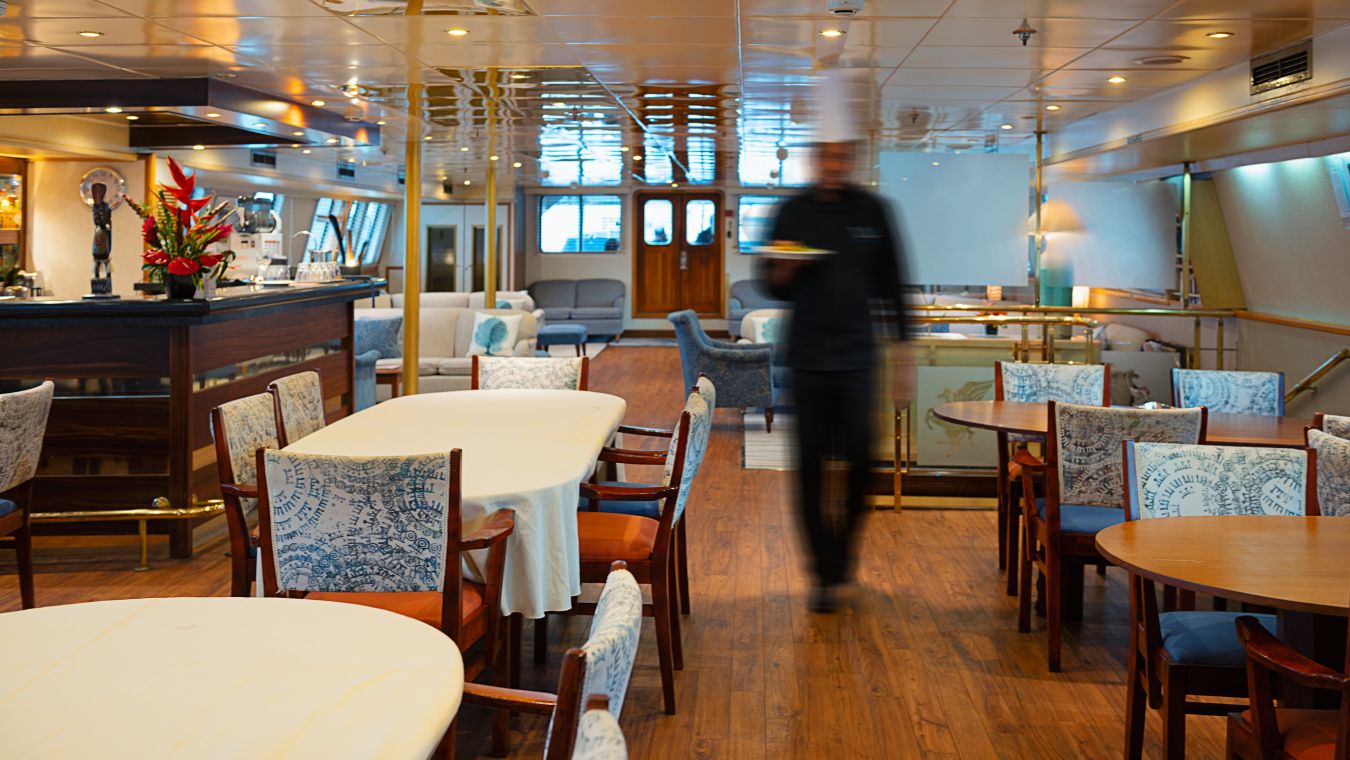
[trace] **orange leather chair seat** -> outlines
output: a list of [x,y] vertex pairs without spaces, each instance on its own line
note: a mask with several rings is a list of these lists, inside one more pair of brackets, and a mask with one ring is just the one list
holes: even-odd
[[659,528],[659,522],[650,518],[633,515],[599,512],[578,512],[579,555],[582,561],[644,560],[649,558],[653,552]]
[[[1330,760],[1334,757],[1338,727],[1338,710],[1277,709],[1276,713],[1284,752],[1290,757],[1302,760]],[[1246,710],[1241,717],[1251,726],[1252,722],[1251,710]]]
[[[415,619],[437,628],[441,627],[442,593],[433,591],[417,592],[309,592],[305,598],[317,600],[355,604],[382,609]],[[482,613],[484,607],[483,586],[465,580],[462,584],[461,601],[462,619],[468,621],[472,616]]]

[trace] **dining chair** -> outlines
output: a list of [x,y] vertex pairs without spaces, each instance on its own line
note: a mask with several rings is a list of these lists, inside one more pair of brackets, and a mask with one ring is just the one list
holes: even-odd
[[589,358],[486,357],[474,355],[472,359],[471,389],[478,390],[517,389],[588,390]]
[[[410,456],[344,457],[259,449],[256,456],[264,595],[354,604],[383,609],[427,623],[451,638],[463,653],[482,641],[482,655],[465,661],[466,683],[491,665],[497,684],[511,682],[500,608],[507,539],[515,527],[513,510],[492,511],[482,526],[465,536],[461,521],[462,452],[456,448],[449,452]],[[488,549],[481,582],[464,580],[460,556],[467,551]],[[453,754],[455,725],[453,721],[442,744],[445,755]]]
[[1213,413],[1227,413],[1270,416],[1284,416],[1284,373],[1272,372],[1204,370],[1172,368],[1173,406],[1183,407],[1206,406]]
[[[1110,365],[1082,365],[1011,362],[995,362],[995,400],[1040,403],[1054,401],[1085,405],[1109,406],[1110,402]],[[1020,524],[1021,467],[1013,460],[1012,447],[1025,448],[1027,443],[1044,441],[1041,437],[998,432],[996,436],[998,451],[996,478],[999,570],[1006,570],[1006,594],[1011,595],[1018,593],[1017,576]]]
[[[586,642],[582,646],[569,649],[564,655],[556,695],[471,683],[465,685],[464,702],[494,708],[501,713],[524,712],[551,716],[544,756],[546,760],[562,760],[572,756],[579,721],[584,722],[584,714],[589,708],[582,705],[583,695],[600,696],[606,700],[606,711],[616,722],[621,712],[635,660],[640,634],[643,604],[641,591],[636,579],[623,561],[614,561],[599,598]],[[505,754],[506,735],[493,733],[493,754]]]
[[[1171,760],[1185,756],[1186,715],[1224,715],[1234,709],[1231,703],[1192,701],[1190,696],[1242,698],[1247,695],[1243,648],[1233,624],[1240,612],[1182,610],[1160,611],[1154,582],[1131,573],[1129,584],[1131,622],[1127,678],[1126,757],[1130,760],[1141,758],[1146,705],[1162,712],[1165,757]],[[1301,515],[1317,513],[1308,484],[1314,455],[1298,449],[1219,446],[1127,441],[1123,445],[1128,520],[1208,515]],[[1276,627],[1275,615],[1253,615],[1254,619],[1273,632]]]
[[0,395],[0,537],[15,550],[22,608],[29,609],[35,606],[35,597],[29,516],[33,481],[37,470],[54,392],[54,383],[49,380],[33,388]]
[[[1254,616],[1244,615],[1236,619],[1236,634],[1244,649],[1249,706],[1247,710],[1230,712],[1227,719],[1226,756],[1232,760],[1350,760],[1350,676],[1320,664],[1298,652],[1270,633],[1267,626]],[[1288,682],[1309,689],[1338,693],[1341,709],[1297,709],[1276,707],[1274,685],[1278,682]]]
[[272,395],[279,444],[282,448],[324,427],[326,423],[321,379],[317,371],[305,371],[280,378],[267,385],[267,392]]
[[257,508],[257,453],[259,449],[279,447],[273,397],[270,393],[260,393],[223,404],[211,410],[210,425],[214,441],[216,465],[229,533],[231,564],[231,596],[250,596],[255,579],[259,540],[258,530],[249,528],[248,514]]
[[[1031,623],[1033,566],[1043,573],[1049,671],[1061,670],[1061,627],[1067,597],[1073,618],[1081,615],[1083,572],[1086,564],[1101,560],[1094,541],[1098,531],[1123,521],[1123,476],[1119,457],[1122,440],[1149,440],[1197,443],[1203,439],[1207,416],[1206,410],[1149,410],[1049,402],[1047,406],[1047,438],[1044,462],[1022,449],[1016,452],[1015,461],[1021,465],[1024,526],[1020,569],[1018,631],[1029,632]],[[1036,498],[1032,480],[1039,475],[1044,482],[1044,497]]]
[[627,760],[628,756],[626,741],[618,722],[608,709],[608,699],[602,695],[592,695],[587,699],[586,710],[580,721],[575,749],[571,760]]
[[1314,415],[1312,427],[1342,439],[1350,440],[1350,416],[1330,415],[1319,412]]
[[1319,514],[1330,516],[1350,516],[1350,439],[1338,437],[1315,428],[1305,431],[1307,448],[1315,454],[1314,474],[1311,483]]

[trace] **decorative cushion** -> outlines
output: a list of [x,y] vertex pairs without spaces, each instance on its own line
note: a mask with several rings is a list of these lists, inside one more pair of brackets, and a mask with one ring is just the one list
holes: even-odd
[[[1159,620],[1163,648],[1174,661],[1183,664],[1241,668],[1245,666],[1245,652],[1236,632],[1235,620],[1238,616],[1252,614],[1242,612],[1181,611],[1160,613]],[[1266,630],[1274,634],[1277,625],[1275,616],[1267,614],[1252,615]]]
[[379,351],[380,358],[397,358],[402,356],[402,334],[403,316],[399,311],[391,309],[364,309],[357,313],[354,322],[354,339],[357,353],[373,350]]
[[518,315],[504,315],[475,312],[471,343],[468,354],[484,356],[509,356],[514,353],[522,317]]
[[285,436],[288,443],[293,443],[310,434],[324,427],[326,423],[321,383],[318,373],[314,371],[306,371],[280,378],[268,386],[277,390],[277,403],[280,407],[280,418],[285,428]]
[[657,520],[637,516],[599,512],[578,512],[578,530],[579,554],[582,561],[644,560],[649,558],[654,548],[659,525]]
[[[1124,511],[1118,508],[1088,505],[1070,504],[1061,503],[1059,507],[1061,533],[1093,535],[1106,528],[1124,522]],[[1045,498],[1037,498],[1038,513],[1044,521],[1046,514]]]
[[[1339,726],[1338,710],[1276,708],[1276,722],[1279,727],[1282,756],[1302,760],[1334,760]],[[1251,709],[1242,712],[1242,718],[1250,725],[1253,721]]]
[[628,752],[624,736],[618,722],[609,711],[596,709],[584,712],[578,728],[572,760],[627,760]]
[[765,316],[767,317],[754,317],[750,318],[751,329],[750,340],[755,343],[764,344],[781,343],[786,342],[786,321],[780,317]]
[[1123,506],[1123,479],[1121,459],[1121,443],[1126,440],[1197,444],[1200,440],[1203,412],[1199,409],[1152,410],[1081,405],[1061,403],[1055,406],[1055,426],[1060,500],[1067,503],[1117,507]]
[[581,390],[582,358],[520,358],[480,357],[478,369],[478,386],[479,390],[514,389]]
[[[438,591],[421,591],[417,592],[311,592],[305,595],[305,599],[354,604],[386,610],[415,619],[437,628],[442,625],[442,593]],[[467,620],[484,610],[483,586],[467,581],[462,581],[461,600],[461,620]]]
[[[661,500],[636,501],[600,500],[600,511],[610,513],[634,515],[659,519],[661,510]],[[651,484],[640,484],[624,482],[602,481],[596,485],[627,487],[641,486],[650,487]],[[590,511],[590,499],[582,497],[579,503],[579,510],[584,511]]]
[[17,503],[8,499],[0,499],[0,517],[1,517],[17,510]]
[[7,491],[33,478],[36,472],[54,390],[54,382],[46,381],[39,386],[26,390],[0,395],[0,492]]
[[1325,414],[1322,421],[1322,430],[1327,433],[1338,438],[1350,440],[1350,416],[1341,416]]
[[1101,405],[1103,401],[1106,370],[1104,365],[1037,364],[1014,362],[1002,362],[1000,366],[1002,375],[1002,400],[1025,402],[1040,402],[1053,401],[1087,405]]
[[1130,490],[1130,509],[1139,519],[1207,515],[1262,514],[1302,516],[1306,512],[1307,453],[1302,450],[1276,448],[1170,444],[1166,443],[1132,443],[1127,460],[1127,483]]
[[1317,452],[1316,475],[1316,492],[1321,515],[1332,516],[1350,516],[1350,440],[1342,439],[1319,430],[1308,430],[1308,448]]
[[1205,406],[1213,413],[1231,413],[1276,416],[1283,414],[1283,377],[1280,373],[1266,372],[1194,370],[1173,368],[1173,377],[1175,405],[1180,407]]

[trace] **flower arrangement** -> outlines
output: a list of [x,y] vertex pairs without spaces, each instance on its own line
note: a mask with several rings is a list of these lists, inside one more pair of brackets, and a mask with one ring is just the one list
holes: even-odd
[[236,256],[232,250],[209,252],[208,247],[228,237],[232,231],[232,226],[223,222],[228,215],[227,202],[211,205],[213,196],[197,199],[191,198],[195,188],[195,175],[187,175],[171,156],[168,165],[175,185],[164,185],[154,194],[159,203],[139,205],[128,196],[126,202],[143,221],[142,236],[148,248],[143,254],[143,271],[148,273],[150,281],[164,282],[167,290],[174,276],[181,279],[190,277],[195,291],[204,281],[218,279]]

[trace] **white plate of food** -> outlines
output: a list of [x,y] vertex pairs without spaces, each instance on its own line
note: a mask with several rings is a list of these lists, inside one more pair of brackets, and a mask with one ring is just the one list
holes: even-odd
[[836,252],[829,250],[812,248],[807,246],[795,245],[770,245],[753,248],[752,253],[770,258],[785,260],[799,260],[803,261],[820,259],[825,256],[834,254]]

